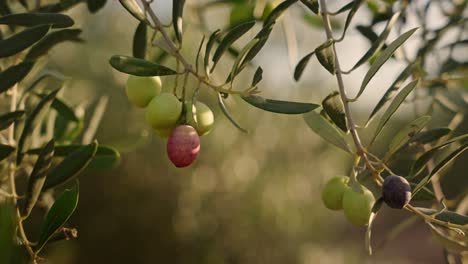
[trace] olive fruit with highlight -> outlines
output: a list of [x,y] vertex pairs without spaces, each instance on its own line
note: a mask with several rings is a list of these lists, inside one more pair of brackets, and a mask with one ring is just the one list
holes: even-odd
[[196,159],[198,155],[200,148],[200,139],[196,130],[192,126],[188,125],[180,125],[175,128],[170,135],[167,142],[167,153],[169,158],[173,164],[177,167],[185,167],[191,165]]
[[177,97],[172,94],[168,93],[163,93],[153,98],[146,108],[145,118],[149,125],[156,130],[167,129],[174,127],[177,123],[181,115],[182,111],[182,104]]
[[382,196],[385,203],[390,207],[396,209],[401,209],[408,204],[411,199],[411,187],[408,181],[404,178],[400,176],[394,175],[390,175],[385,178],[382,188]]
[[342,210],[342,203],[344,192],[350,188],[348,185],[349,178],[345,176],[338,176],[332,178],[328,181],[323,189],[322,194],[322,200],[324,204],[328,209],[335,210]]
[[356,191],[350,188],[344,192],[343,197],[343,207],[344,213],[347,219],[352,223],[359,226],[366,226],[369,220],[375,200],[373,193],[363,186],[361,186],[362,190],[360,191]]
[[127,81],[126,88],[126,93],[129,100],[133,105],[143,108],[147,106],[152,99],[156,96],[161,93],[161,81],[158,76],[150,77],[145,77],[130,75]]
[[196,129],[200,137],[201,136],[202,136],[209,133],[213,127],[214,123],[214,115],[212,111],[208,106],[201,102],[197,102],[193,105],[192,109],[192,113],[194,113],[195,111],[196,123],[193,118],[189,119],[188,123]]

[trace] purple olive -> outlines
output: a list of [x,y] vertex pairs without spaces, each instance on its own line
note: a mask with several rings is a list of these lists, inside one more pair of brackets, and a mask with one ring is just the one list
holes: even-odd
[[409,183],[405,178],[396,175],[392,175],[385,178],[382,189],[382,194],[384,202],[390,207],[396,209],[401,209],[408,204],[411,199],[411,188]]

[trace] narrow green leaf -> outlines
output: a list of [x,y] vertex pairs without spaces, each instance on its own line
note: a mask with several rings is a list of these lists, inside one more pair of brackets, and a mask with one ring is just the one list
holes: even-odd
[[353,8],[355,4],[356,1],[353,0],[351,1],[347,4],[345,5],[335,12],[333,13],[337,15],[342,13]]
[[304,114],[304,119],[307,125],[318,135],[325,140],[346,152],[350,153],[351,152],[342,132],[339,130],[323,117],[319,114],[313,111]]
[[42,148],[40,153],[29,178],[25,201],[23,209],[23,217],[27,218],[34,207],[40,194],[46,178],[46,176],[52,162],[52,159],[54,155],[54,149],[55,141],[52,139]]
[[58,114],[62,116],[66,119],[73,122],[78,122],[80,121],[73,110],[73,109],[60,99],[56,97],[52,104],[52,108],[58,112]]
[[[418,193],[411,198],[411,201],[432,201],[436,200],[435,194],[430,190],[426,187],[423,187]],[[410,183],[412,189],[416,188],[417,184],[413,183]]]
[[379,36],[373,31],[372,26],[357,25],[356,28],[366,39],[368,39],[371,44],[373,44],[378,40]]
[[222,56],[233,43],[247,32],[255,25],[255,21],[249,21],[236,26],[227,32],[226,36],[223,38],[215,52],[212,59],[213,63],[211,70],[212,73],[214,69],[221,58]]
[[67,222],[75,210],[77,206],[79,197],[79,188],[77,184],[73,189],[69,190],[65,190],[57,199],[47,214],[45,219],[42,225],[40,234],[39,239],[35,248],[35,252],[38,253],[40,252],[50,238],[56,232]]
[[389,120],[406,98],[413,90],[417,85],[419,80],[415,80],[410,83],[403,88],[401,92],[397,95],[391,103],[388,108],[380,119],[374,134],[374,136],[371,142],[373,142],[378,135],[379,135],[383,128]]
[[413,192],[413,196],[419,192],[421,188],[428,184],[431,178],[442,170],[449,164],[466,150],[468,149],[468,143],[465,144],[461,146],[451,153],[436,165],[429,175],[422,179]]
[[133,57],[142,59],[146,59],[145,58],[147,47],[147,26],[146,22],[141,21],[138,25],[135,32],[133,39]]
[[26,55],[24,60],[35,60],[40,57],[46,54],[51,49],[56,45],[62,42],[68,41],[75,42],[84,42],[79,36],[83,30],[79,29],[64,29],[62,30],[54,31],[47,35],[32,47]]
[[71,153],[64,158],[62,162],[57,165],[56,167],[52,168],[44,184],[43,190],[45,190],[61,185],[70,181],[76,178],[90,163],[94,157],[97,151],[98,145],[96,141],[92,143],[81,147]]
[[369,118],[368,119],[367,124],[371,121],[377,112],[384,106],[386,102],[390,100],[393,96],[399,89],[404,82],[410,77],[412,73],[414,68],[414,64],[409,64],[400,74],[390,86],[387,90],[383,96],[379,101],[371,113]]
[[45,36],[50,29],[50,25],[41,25],[26,29],[14,35],[9,38],[0,41],[0,58],[7,57],[11,56],[20,52],[26,49],[31,46]]
[[385,50],[381,52],[380,56],[377,59],[372,65],[366,74],[364,78],[359,91],[355,98],[351,100],[356,100],[364,91],[367,85],[374,76],[383,65],[401,45],[418,29],[416,28],[408,31],[403,34],[391,43]]
[[336,92],[333,92],[325,98],[322,102],[322,106],[324,110],[333,123],[344,132],[348,132],[348,130],[345,113],[344,112],[344,107],[342,102],[338,91],[334,91]]
[[370,215],[366,231],[365,242],[367,250],[369,255],[372,255],[371,234],[372,232],[373,223],[377,215],[377,214],[381,207],[383,203],[383,198],[379,198],[374,204],[371,211],[371,215]]
[[9,157],[15,150],[15,148],[11,146],[2,144],[0,144],[0,161],[1,161]]
[[295,81],[299,81],[302,75],[304,70],[308,63],[311,57],[315,54],[315,50],[314,50],[302,58],[296,66],[295,69],[294,73],[294,77]]
[[36,26],[41,25],[50,25],[54,28],[62,28],[69,27],[74,25],[74,20],[67,15],[52,13],[19,13],[17,14],[13,14],[0,17],[0,24],[10,25],[14,25],[28,27]]
[[23,157],[23,153],[29,149],[31,142],[30,137],[34,130],[40,124],[47,113],[55,98],[59,90],[59,88],[49,94],[41,100],[35,108],[26,119],[23,130],[18,142],[17,165],[21,163]]
[[241,70],[250,63],[261,50],[266,43],[269,37],[272,30],[272,27],[266,27],[268,28],[263,28],[260,31],[254,38],[259,40],[249,51],[245,57],[243,61],[241,66],[239,67],[240,69]]
[[249,96],[241,96],[242,99],[251,105],[258,108],[262,109],[262,110],[276,113],[289,114],[303,114],[311,111],[319,107],[319,105],[310,103],[294,102],[274,100],[270,99],[266,99],[261,96],[251,95]]
[[131,57],[127,56],[115,55],[110,58],[110,64],[117,70],[129,74],[139,76],[155,76],[174,75],[178,73],[171,69],[164,66],[141,59]]
[[421,132],[416,135],[412,138],[410,142],[414,142],[422,144],[425,144],[438,140],[443,137],[447,135],[451,132],[451,129],[446,127],[442,127],[444,128],[436,128]]
[[315,49],[315,54],[317,58],[321,65],[333,75],[335,74],[335,55],[333,47],[333,40],[327,40],[326,42]]
[[8,128],[12,124],[23,117],[25,113],[26,112],[19,110],[21,111],[16,111],[7,113],[2,115],[0,115],[0,130],[3,130]]
[[136,0],[119,0],[119,1],[122,5],[132,16],[141,21],[146,21],[146,17],[143,10],[142,9],[138,4]]
[[87,0],[87,5],[88,9],[91,13],[95,13],[105,6],[107,0]]
[[320,13],[319,12],[319,4],[318,0],[301,0],[302,3],[306,6],[313,12],[316,14]]
[[16,65],[12,66],[8,68],[2,72],[0,72],[0,94],[6,91],[17,83],[24,79],[28,73],[29,73],[33,66],[33,62],[23,62]]
[[344,29],[341,37],[340,40],[343,39],[349,26],[350,26],[352,20],[354,16],[360,7],[363,1],[364,0],[355,0],[353,1],[347,5],[346,5],[340,10],[337,12],[343,12],[349,9],[350,9],[346,19]]
[[412,138],[428,124],[431,119],[431,116],[421,116],[408,124],[397,133],[391,141],[388,147],[388,151],[385,155],[387,158],[392,156],[394,154],[401,148],[407,144]]
[[386,40],[389,35],[391,30],[397,21],[400,16],[400,12],[396,12],[388,22],[384,29],[376,41],[374,41],[369,49],[353,67],[351,70],[352,71],[357,68],[363,64],[380,51],[384,45]]
[[179,43],[182,43],[183,23],[183,13],[185,2],[185,0],[173,0],[173,13],[172,18],[173,22],[173,26],[176,37]]
[[[462,254],[468,252],[468,244],[462,240],[460,239],[456,239],[451,237],[434,225],[428,222],[427,225],[429,225],[432,234],[436,241],[437,241],[443,246],[446,251],[457,254]],[[467,241],[466,237],[464,241]]]
[[453,138],[449,140],[434,147],[423,154],[413,163],[407,178],[412,179],[422,171],[430,159],[432,159],[438,151],[448,146],[453,143],[458,142],[463,142],[463,140],[468,139],[468,134],[466,134],[461,136]]
[[234,79],[242,70],[242,65],[247,55],[250,51],[259,41],[259,39],[254,39],[247,43],[247,44],[241,51],[234,62],[228,79],[229,81],[234,80]]
[[442,221],[447,222],[458,225],[467,225],[468,223],[468,216],[459,214],[455,212],[446,210],[441,212],[436,211],[438,210],[426,208],[417,207],[415,208],[427,215],[432,216],[436,219]]
[[209,61],[211,50],[214,44],[219,37],[220,35],[220,31],[218,28],[217,30],[213,32],[210,36],[205,48],[204,67],[206,76],[209,76]]
[[252,82],[251,86],[254,87],[263,79],[263,69],[259,66],[255,72]]
[[275,8],[272,11],[265,20],[264,25],[264,26],[268,27],[273,24],[276,23],[276,20],[293,4],[297,2],[297,0],[285,0]]
[[218,103],[223,113],[234,126],[242,132],[247,133],[248,133],[248,131],[240,126],[236,120],[232,117],[224,103],[224,101],[221,94],[219,92],[218,95]]

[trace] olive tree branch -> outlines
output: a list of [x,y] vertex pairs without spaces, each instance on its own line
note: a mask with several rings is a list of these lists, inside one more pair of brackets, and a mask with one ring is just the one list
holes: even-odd
[[[357,151],[357,155],[362,158],[367,166],[371,171],[376,182],[380,182],[381,178],[379,172],[373,167],[368,158],[366,149],[362,145],[357,129],[350,110],[349,103],[349,99],[346,94],[341,69],[336,51],[335,43],[333,41],[332,48],[335,55],[335,73],[339,89],[340,98],[343,104],[346,118],[349,129],[351,135]],[[332,30],[328,13],[327,8],[326,0],[320,0],[320,4],[322,17],[324,23],[324,27],[326,32],[327,39],[333,40]]]
[[189,73],[201,82],[214,90],[219,93],[220,92],[231,94],[245,95],[245,91],[233,91],[229,89],[223,88],[224,85],[216,85],[210,82],[208,78],[204,76],[199,75],[194,68],[185,58],[180,52],[180,50],[174,42],[170,37],[163,25],[150,6],[150,2],[143,0],[140,2],[142,2],[144,9],[149,15],[154,24],[149,25],[162,34],[163,41],[167,44],[168,52],[173,57],[183,65],[184,71]]

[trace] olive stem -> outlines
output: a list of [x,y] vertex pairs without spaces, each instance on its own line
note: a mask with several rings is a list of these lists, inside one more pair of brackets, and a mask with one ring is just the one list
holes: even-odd
[[[368,158],[365,150],[362,144],[353,119],[349,105],[349,99],[346,94],[344,83],[342,75],[342,72],[337,54],[334,40],[332,43],[332,48],[335,55],[335,73],[339,89],[340,98],[343,104],[346,118],[350,133],[352,137],[354,143],[356,147],[357,155],[363,159],[367,166],[371,171],[374,177],[375,182],[376,180],[377,182],[380,176],[378,171],[373,167]],[[330,23],[329,14],[328,15],[326,0],[320,0],[320,4],[322,17],[324,23],[324,27],[326,32],[327,39],[333,40],[332,28]]]
[[214,90],[219,93],[220,92],[231,94],[244,95],[244,91],[231,91],[233,90],[223,88],[224,85],[217,85],[213,84],[205,77],[200,75],[195,71],[193,66],[186,60],[180,52],[180,50],[172,40],[163,26],[159,19],[151,8],[150,3],[145,0],[142,0],[141,2],[153,21],[154,25],[150,24],[151,28],[152,27],[161,33],[163,38],[166,43],[168,47],[169,51],[168,51],[170,55],[176,58],[176,60],[181,62],[184,67],[185,71],[191,74],[197,78],[201,82]]

